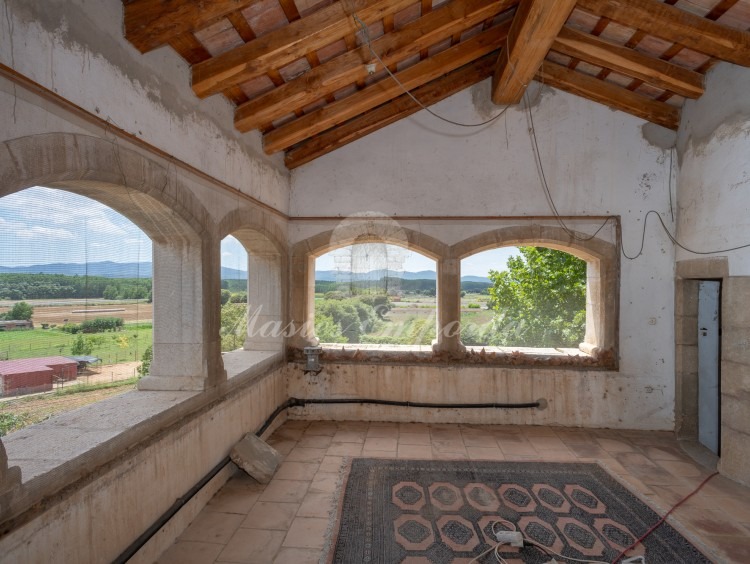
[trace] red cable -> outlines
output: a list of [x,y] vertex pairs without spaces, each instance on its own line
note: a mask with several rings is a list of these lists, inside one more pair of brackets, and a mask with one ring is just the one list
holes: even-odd
[[634,548],[646,538],[659,526],[663,523],[670,514],[699,491],[700,491],[707,482],[715,476],[719,474],[719,472],[714,472],[714,473],[705,478],[698,487],[672,507],[665,515],[645,533],[628,547],[624,550],[613,560],[612,564],[615,564],[625,556],[627,552]]

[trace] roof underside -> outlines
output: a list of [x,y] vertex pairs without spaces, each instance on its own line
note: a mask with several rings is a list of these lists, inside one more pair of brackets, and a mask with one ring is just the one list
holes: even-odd
[[703,75],[719,60],[750,67],[750,0],[424,0],[210,0],[124,0],[126,38],[144,54],[167,43],[192,66],[192,88],[199,98],[222,94],[236,105],[234,126],[244,133],[258,128],[263,134],[264,150],[270,154],[285,150],[285,164],[292,169],[418,111],[421,107],[403,91],[402,85],[427,107],[492,75],[492,100],[499,105],[518,103],[530,81],[534,79],[675,130],[685,98],[699,98],[703,92]]

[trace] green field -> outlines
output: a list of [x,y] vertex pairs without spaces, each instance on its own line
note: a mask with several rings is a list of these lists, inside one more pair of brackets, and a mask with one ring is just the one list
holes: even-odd
[[[0,360],[8,360],[60,355],[67,356],[71,355],[71,346],[76,336],[54,328],[0,332]],[[92,355],[102,359],[103,364],[115,364],[125,362],[140,361],[143,351],[153,342],[153,331],[151,323],[126,324],[122,331],[83,335],[95,342]]]

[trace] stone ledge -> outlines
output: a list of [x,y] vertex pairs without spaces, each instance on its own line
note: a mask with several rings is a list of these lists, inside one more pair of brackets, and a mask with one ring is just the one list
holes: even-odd
[[4,534],[12,520],[33,507],[43,508],[47,501],[79,480],[92,476],[130,450],[172,425],[246,385],[250,385],[274,368],[283,366],[283,354],[274,352],[273,358],[258,359],[256,355],[244,355],[245,360],[251,357],[257,361],[251,366],[247,366],[232,379],[204,392],[176,391],[150,391],[136,390],[70,411],[12,433],[2,438],[10,467],[19,466],[21,471],[21,486],[14,494],[10,506],[0,508],[0,537]]
[[[581,369],[587,368],[613,370],[617,369],[616,360],[612,352],[595,350],[596,354],[589,354],[579,349],[569,349],[509,347],[491,347],[471,346],[460,352],[434,352],[431,346],[352,344],[346,345],[322,344],[321,362],[338,363],[359,363],[409,364],[490,366],[501,367],[545,367]],[[289,362],[304,362],[304,355],[301,349],[291,348],[288,351]]]

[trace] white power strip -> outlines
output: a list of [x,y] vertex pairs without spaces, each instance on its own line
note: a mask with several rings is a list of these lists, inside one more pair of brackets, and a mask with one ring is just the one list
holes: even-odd
[[522,533],[517,531],[495,531],[495,536],[498,542],[502,544],[509,544],[514,547],[523,547],[524,543]]

